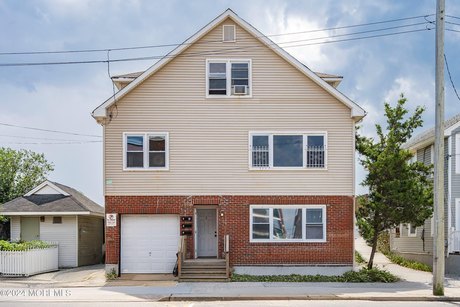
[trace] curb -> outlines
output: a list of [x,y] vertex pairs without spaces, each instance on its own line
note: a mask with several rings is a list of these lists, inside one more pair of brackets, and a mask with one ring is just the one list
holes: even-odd
[[371,296],[367,297],[359,296],[348,296],[326,295],[309,295],[287,296],[182,296],[170,295],[170,296],[161,298],[157,301],[163,302],[198,301],[254,301],[259,300],[263,301],[267,300],[271,300],[275,301],[280,300],[337,300],[348,301],[352,300],[365,301],[405,301],[409,302],[411,301],[448,302],[460,302],[460,296],[457,297],[447,296],[436,297],[432,296],[400,296],[402,297],[394,296]]

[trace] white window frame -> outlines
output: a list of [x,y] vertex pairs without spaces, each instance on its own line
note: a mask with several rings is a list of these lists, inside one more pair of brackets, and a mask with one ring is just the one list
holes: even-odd
[[[233,59],[211,58],[206,60],[206,75],[205,73],[206,81],[206,98],[234,98],[241,99],[252,98],[253,89],[252,82],[252,59],[245,59],[237,58]],[[231,91],[231,63],[248,63],[248,81],[249,95],[233,95]],[[209,63],[226,63],[226,95],[215,95],[209,94]]]
[[[232,43],[236,42],[237,36],[236,30],[236,26],[234,25],[223,25],[222,30],[222,42],[225,43]],[[225,40],[225,28],[227,27],[233,27],[234,39],[232,40]]]
[[[122,141],[123,143],[123,171],[169,171],[169,132],[124,132]],[[127,157],[127,136],[143,136],[143,161],[144,167],[126,167]],[[165,137],[165,167],[149,167],[149,136],[161,136]]]
[[[279,244],[288,243],[327,243],[327,212],[326,205],[275,205],[271,204],[269,205],[250,205],[249,208],[250,211],[249,218],[250,227],[249,232],[249,239],[250,243],[281,243]],[[273,239],[273,209],[302,209],[302,239]],[[306,209],[322,209],[323,238],[324,239],[306,239]],[[270,239],[253,239],[252,235],[253,227],[253,209],[269,209],[269,231]]]
[[[249,131],[248,142],[249,146],[248,151],[248,164],[249,170],[312,170],[323,171],[328,169],[328,136],[327,131],[266,131],[262,132],[254,131]],[[302,157],[303,161],[302,166],[286,167],[277,167],[273,165],[274,158],[273,153],[273,136],[277,135],[303,135],[303,153]],[[324,167],[307,167],[307,148],[308,136],[324,136],[324,156],[325,154],[324,163]],[[253,167],[252,158],[252,148],[253,136],[268,136],[269,140],[269,167]]]
[[417,235],[417,227],[413,228],[415,229],[415,233],[412,233],[411,230],[411,225],[410,223],[406,225],[407,229],[407,236],[410,237],[416,237]]

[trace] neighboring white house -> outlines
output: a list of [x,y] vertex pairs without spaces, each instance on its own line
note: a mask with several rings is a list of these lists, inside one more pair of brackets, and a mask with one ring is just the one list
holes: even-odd
[[22,196],[3,204],[0,209],[1,214],[10,218],[10,225],[11,229],[10,236],[11,241],[23,241],[40,240],[59,243],[59,267],[73,267],[101,263],[102,257],[104,208],[74,189],[55,182],[45,181],[29,192]]
[[[460,274],[460,114],[457,115],[445,121],[444,142],[445,159],[444,170],[444,207],[446,251],[446,272],[452,274]],[[432,218],[426,220],[423,226],[417,227],[410,225],[402,225],[391,232],[390,243],[392,251],[398,253],[407,258],[416,260],[431,265],[433,260],[434,222]],[[431,128],[412,138],[405,144],[405,148],[411,150],[414,154],[413,162],[417,161],[422,162],[427,165],[433,164],[434,146],[434,127]]]

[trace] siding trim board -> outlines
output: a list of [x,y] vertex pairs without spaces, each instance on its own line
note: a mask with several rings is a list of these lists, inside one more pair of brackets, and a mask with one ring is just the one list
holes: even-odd
[[[323,80],[312,71],[299,61],[293,57],[247,22],[242,19],[231,10],[228,9],[180,45],[174,49],[159,61],[144,72],[132,82],[118,92],[116,96],[118,101],[127,94],[174,59],[179,55],[225,20],[229,18],[259,41],[266,47],[274,52],[297,69],[327,92],[337,99],[351,110],[351,117],[358,119],[364,117],[366,113],[361,107]],[[107,115],[107,109],[116,102],[114,95],[108,99],[93,111],[92,116],[101,122]]]

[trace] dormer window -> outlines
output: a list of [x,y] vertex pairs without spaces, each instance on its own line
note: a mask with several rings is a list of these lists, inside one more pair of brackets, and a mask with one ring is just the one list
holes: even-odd
[[231,97],[229,96],[247,97],[251,97],[251,60],[246,59],[242,60],[238,59],[230,60],[215,59],[217,60],[207,60],[207,98],[216,97]]
[[236,42],[236,32],[235,25],[223,25],[223,42]]

